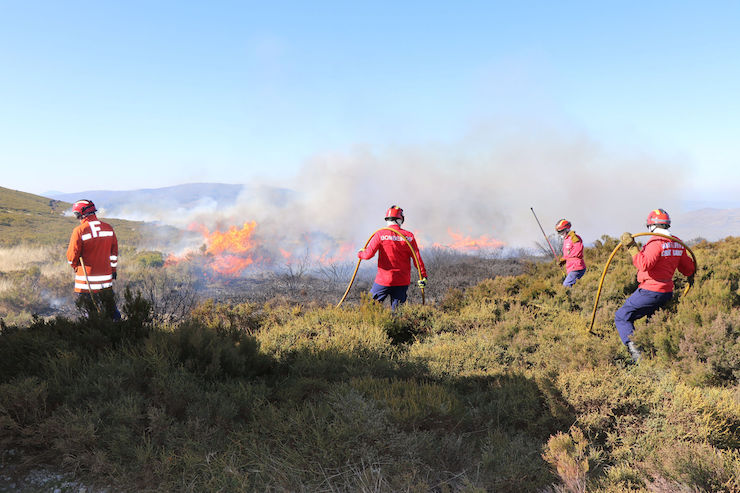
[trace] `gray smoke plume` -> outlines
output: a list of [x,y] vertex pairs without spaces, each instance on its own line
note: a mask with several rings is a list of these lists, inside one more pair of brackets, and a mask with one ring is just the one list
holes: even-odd
[[684,165],[644,153],[610,150],[583,136],[564,136],[545,129],[531,128],[525,133],[517,129],[490,128],[472,134],[459,143],[447,145],[439,143],[421,147],[397,147],[380,150],[359,146],[345,153],[329,153],[316,156],[305,164],[291,184],[279,184],[294,191],[278,200],[268,192],[276,188],[245,189],[233,206],[199,219],[227,225],[256,219],[260,236],[298,247],[310,232],[322,232],[338,242],[349,242],[359,248],[373,231],[384,224],[385,209],[394,204],[403,208],[406,216],[404,227],[416,233],[421,246],[453,243],[450,231],[475,238],[482,236],[497,239],[512,247],[529,247],[543,238],[530,210],[533,206],[547,234],[551,234],[558,219],[566,217],[588,245],[605,234],[617,236],[624,231],[644,232],[645,219],[650,210],[660,207],[676,213]]
[[[357,146],[348,151],[319,154],[307,161],[292,180],[279,183],[252,183],[242,188],[226,185],[228,193],[219,196],[215,189],[198,198],[147,208],[143,219],[184,228],[197,223],[197,231],[223,232],[256,220],[254,235],[264,261],[278,263],[289,253],[292,257],[329,255],[342,261],[354,262],[356,249],[360,248],[372,232],[384,225],[384,213],[390,205],[403,207],[406,218],[405,227],[416,234],[420,247],[455,244],[451,234],[501,241],[509,248],[532,248],[544,240],[530,209],[534,208],[547,234],[554,234],[554,224],[561,218],[568,219],[587,245],[605,235],[617,237],[624,231],[642,232],[649,210],[661,207],[672,213],[674,234],[688,238],[681,230],[680,192],[686,165],[631,148],[611,149],[582,134],[520,123],[482,125],[457,142],[384,147]],[[200,247],[205,239],[196,232],[179,238],[180,243],[166,249],[177,254]],[[132,217],[138,205],[130,201],[126,214],[117,217]],[[164,234],[171,240],[171,231]]]

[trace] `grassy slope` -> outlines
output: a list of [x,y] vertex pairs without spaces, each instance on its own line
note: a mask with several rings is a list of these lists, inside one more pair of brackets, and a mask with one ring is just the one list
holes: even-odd
[[[72,229],[79,223],[74,217],[65,217],[63,213],[71,208],[71,204],[50,199],[36,195],[0,187],[0,246],[12,246],[20,244],[39,244],[43,245],[66,246]],[[143,223],[114,219],[100,218],[113,225],[115,229],[120,242],[135,246],[140,242],[142,235],[141,231]]]
[[124,309],[132,318],[123,323],[50,321],[19,328],[5,328],[0,336],[0,450],[14,450],[1,458],[21,469],[41,464],[126,491],[541,491],[553,484],[568,491],[740,491],[740,459],[740,238],[693,247],[701,265],[694,290],[649,321],[638,323],[637,338],[648,357],[638,366],[631,365],[611,322],[614,311],[634,287],[634,269],[624,255],[615,257],[596,317],[595,336],[585,333],[601,269],[616,240],[607,240],[586,252],[590,270],[571,292],[561,289],[559,269],[551,264],[533,265],[526,275],[492,278],[464,291],[454,290],[437,306],[408,305],[395,317],[371,302],[343,308],[207,303],[196,309],[190,322],[174,328],[146,328],[130,302]]

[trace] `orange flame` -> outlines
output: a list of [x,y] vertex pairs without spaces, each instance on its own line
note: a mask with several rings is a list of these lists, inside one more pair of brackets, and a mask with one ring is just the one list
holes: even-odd
[[[306,233],[299,244],[282,239],[271,237],[272,245],[262,245],[254,235],[257,225],[255,221],[244,223],[242,227],[232,226],[223,232],[218,230],[211,232],[206,226],[196,223],[189,225],[187,229],[200,233],[205,240],[205,246],[200,252],[206,254],[199,257],[211,270],[221,275],[232,276],[241,275],[243,271],[253,264],[264,265],[276,265],[277,259],[273,257],[272,252],[279,260],[280,256],[289,265],[295,262],[306,262],[311,265],[324,266],[345,261],[353,246],[350,242],[341,244],[331,237],[321,235],[318,239]],[[193,258],[195,254],[192,250],[180,258],[171,254],[166,261],[166,265],[170,265]],[[285,244],[291,242],[291,247]]]
[[447,232],[453,240],[452,242],[447,244],[439,243],[434,243],[433,246],[440,248],[448,248],[456,250],[471,251],[475,251],[496,249],[505,246],[505,243],[499,240],[483,235],[477,238],[474,238],[470,236],[465,236],[448,228]]
[[250,257],[246,257],[246,258],[228,254],[216,257],[210,265],[213,270],[223,275],[235,276],[241,273],[241,272],[255,261]]
[[254,249],[255,245],[252,235],[256,226],[256,221],[253,221],[245,223],[241,230],[235,226],[231,226],[228,231],[224,232],[216,231],[210,233],[204,228],[208,246],[206,252],[211,253],[216,255],[234,253],[245,253]]
[[[240,229],[233,225],[226,232],[216,231],[210,232],[203,224],[193,223],[188,226],[189,230],[198,232],[203,235],[206,243],[205,253],[211,257],[208,264],[212,270],[220,274],[234,276],[238,275],[246,268],[255,262],[252,252],[257,245],[252,236],[257,225],[256,221],[246,222]],[[178,257],[171,254],[164,264],[171,265],[187,259],[192,256],[192,252],[182,257]]]

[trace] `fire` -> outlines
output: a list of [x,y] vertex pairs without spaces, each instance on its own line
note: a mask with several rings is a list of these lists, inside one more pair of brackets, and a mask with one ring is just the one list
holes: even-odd
[[[254,251],[257,245],[253,235],[254,231],[257,226],[256,221],[247,222],[240,228],[232,225],[225,233],[218,230],[211,232],[204,225],[195,223],[188,226],[189,230],[198,232],[203,235],[206,245],[205,252],[209,259],[208,264],[211,269],[220,275],[236,276],[255,262]],[[187,259],[190,255],[180,258],[170,255],[167,260],[167,264],[175,263]]]
[[199,257],[192,251],[181,257],[170,255],[166,262],[167,266],[181,261],[198,259],[213,272],[225,276],[238,276],[251,266],[274,267],[284,266],[283,262],[289,266],[297,264],[308,267],[316,267],[325,266],[345,261],[353,247],[350,243],[340,243],[329,236],[321,233],[304,234],[299,241],[286,238],[267,237],[268,242],[264,243],[255,236],[257,225],[256,221],[244,222],[242,227],[232,226],[225,231],[210,231],[205,225],[193,223],[187,229],[200,233],[203,237],[205,244]]
[[255,261],[250,257],[246,257],[246,258],[228,254],[215,257],[212,263],[210,264],[212,269],[222,275],[235,276],[240,274],[245,269]]
[[217,255],[225,254],[227,256],[232,253],[239,254],[247,253],[254,249],[256,245],[252,237],[252,235],[257,225],[256,221],[246,222],[240,230],[236,226],[232,226],[225,232],[216,231],[209,233],[207,229],[199,225],[207,241],[207,248],[206,253]]
[[460,250],[469,252],[473,251],[490,250],[496,249],[505,246],[505,243],[501,241],[486,235],[483,235],[477,238],[474,238],[470,236],[465,236],[448,228],[447,232],[453,241],[445,244],[441,243],[434,243],[433,246],[440,248],[449,248],[455,250]]

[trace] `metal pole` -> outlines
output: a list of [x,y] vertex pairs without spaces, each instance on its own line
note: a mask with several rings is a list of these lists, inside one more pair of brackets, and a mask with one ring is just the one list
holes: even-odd
[[546,234],[532,207],[531,206],[531,210],[541,230],[543,235],[545,238],[548,245],[549,245],[554,258],[557,258],[557,255]]

